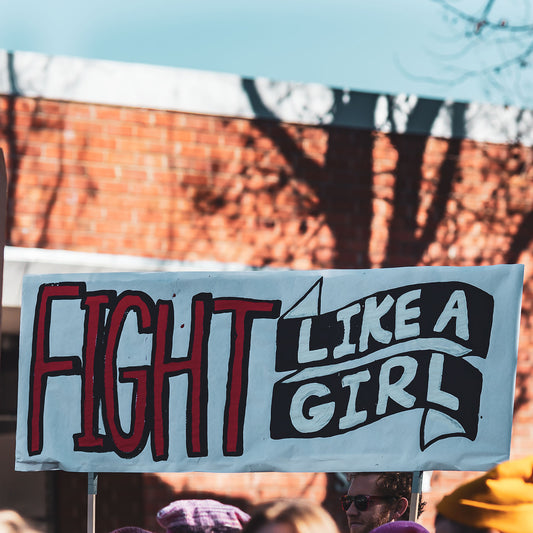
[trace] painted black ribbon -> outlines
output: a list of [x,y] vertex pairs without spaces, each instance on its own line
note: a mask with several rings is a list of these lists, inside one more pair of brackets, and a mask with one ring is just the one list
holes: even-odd
[[[487,356],[492,326],[494,301],[491,295],[472,285],[458,282],[428,283],[401,287],[375,293],[359,300],[355,300],[339,309],[322,313],[320,307],[322,284],[321,278],[302,299],[279,319],[276,342],[276,370],[287,374],[274,385],[271,422],[271,437],[275,439],[327,437],[351,431],[400,412],[415,409],[423,409],[420,431],[420,446],[423,450],[438,440],[453,435],[460,435],[475,441],[478,429],[479,403],[483,382],[482,373],[466,358]],[[312,294],[318,298],[316,313],[299,312],[306,298]]]

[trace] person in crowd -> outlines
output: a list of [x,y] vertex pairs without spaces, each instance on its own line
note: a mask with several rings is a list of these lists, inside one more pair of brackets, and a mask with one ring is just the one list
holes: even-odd
[[399,521],[389,522],[374,529],[369,533],[430,533],[425,527],[415,522],[401,520]]
[[533,533],[533,455],[525,458],[503,462],[483,475],[461,485],[450,494],[444,497],[437,506],[437,515],[435,523],[436,533]]
[[17,512],[13,510],[0,510],[0,533],[39,533],[39,530],[35,529]]
[[152,532],[142,528],[143,527],[128,526],[124,526],[126,527],[119,527],[118,529],[114,529],[111,533],[152,533]]
[[[373,529],[389,522],[409,519],[409,505],[411,496],[412,478],[412,472],[395,472],[365,473],[348,473],[350,484],[347,494],[341,498],[341,503],[347,516],[350,533],[368,533]],[[426,504],[421,500],[417,512],[417,518]]]
[[239,533],[251,517],[239,508],[210,499],[190,499],[188,500],[177,500],[158,511],[156,518],[160,526],[166,529],[166,533]]
[[265,503],[258,507],[244,528],[243,533],[339,533],[336,523],[326,510],[314,502],[297,499],[281,499]]

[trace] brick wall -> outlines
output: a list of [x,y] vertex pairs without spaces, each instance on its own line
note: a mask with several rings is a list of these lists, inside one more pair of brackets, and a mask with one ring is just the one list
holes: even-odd
[[[531,239],[533,225],[532,148],[516,144],[499,144],[408,134],[395,134],[344,127],[297,125],[272,120],[233,118],[160,110],[88,104],[29,97],[4,96],[0,98],[0,146],[6,155],[8,171],[8,244],[12,246],[74,250],[194,261],[203,260],[300,269],[321,268],[352,268],[413,265],[476,265],[515,262],[526,263],[512,449],[512,456],[523,456],[533,450],[533,244]],[[221,481],[217,476],[144,476],[146,514],[152,516],[159,500],[153,497],[163,486],[178,491],[224,494],[253,503],[265,496],[302,494],[321,501],[328,490],[325,475],[248,474]],[[429,526],[433,515],[432,503],[464,477],[464,473],[435,473],[425,524]]]

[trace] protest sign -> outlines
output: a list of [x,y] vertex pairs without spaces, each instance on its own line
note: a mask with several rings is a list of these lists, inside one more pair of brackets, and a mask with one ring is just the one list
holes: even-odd
[[523,270],[521,264],[480,267],[418,267],[371,270],[289,271],[115,274],[28,276],[24,280],[21,328],[16,464],[18,470],[58,469],[87,472],[120,471],[209,471],[213,472],[282,471],[484,470],[509,456]]

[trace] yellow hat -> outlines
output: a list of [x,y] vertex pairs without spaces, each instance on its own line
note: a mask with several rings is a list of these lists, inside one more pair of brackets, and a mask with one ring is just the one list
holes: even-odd
[[533,456],[521,459],[504,462],[492,469],[482,476],[460,486],[452,493],[444,497],[437,506],[437,511],[446,518],[467,526],[481,528],[494,528],[505,533],[533,533]]

